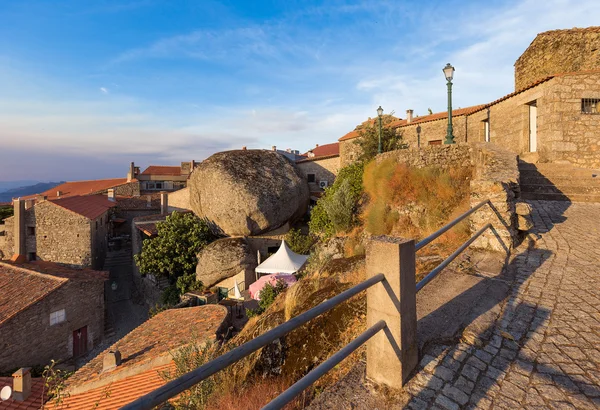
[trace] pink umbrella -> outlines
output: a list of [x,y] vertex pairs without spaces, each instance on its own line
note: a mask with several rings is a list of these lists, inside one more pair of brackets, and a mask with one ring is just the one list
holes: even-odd
[[287,287],[291,286],[298,281],[293,275],[285,274],[272,274],[260,277],[257,281],[250,285],[249,290],[251,297],[256,300],[260,300],[260,293],[266,284],[269,283],[274,286],[275,286],[278,280],[283,280]]

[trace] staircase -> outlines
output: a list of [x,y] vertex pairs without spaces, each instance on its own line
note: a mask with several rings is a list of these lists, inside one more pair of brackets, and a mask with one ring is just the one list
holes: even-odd
[[[108,305],[113,304],[123,298],[129,297],[123,293],[123,288],[129,278],[122,277],[122,273],[120,268],[132,266],[133,261],[130,247],[126,247],[120,250],[108,252],[103,268],[104,271],[109,271],[109,280],[105,286],[106,303],[104,319],[104,336],[105,340],[111,340],[117,332],[115,328],[117,324],[114,316],[115,312],[108,308]],[[118,287],[116,291],[112,290],[111,285],[115,281]]]
[[524,199],[537,200],[551,200],[581,202],[600,202],[600,170],[593,170],[575,167],[569,164],[543,163],[531,163],[521,159],[519,161],[521,196]]

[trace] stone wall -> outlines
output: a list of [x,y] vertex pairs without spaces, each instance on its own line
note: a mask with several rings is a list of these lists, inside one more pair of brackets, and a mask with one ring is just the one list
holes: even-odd
[[[73,353],[73,332],[87,325],[88,341],[88,351],[101,342],[104,330],[104,282],[99,280],[83,281],[74,281],[70,280],[43,299],[10,319],[0,327],[0,372],[9,371],[19,367],[25,367],[48,364],[52,359],[58,360],[70,358]],[[65,308],[66,316],[66,321],[56,325],[50,326],[50,313],[60,310]]]
[[109,210],[95,219],[90,221],[90,227],[92,232],[91,236],[92,268],[99,270],[103,268],[107,252],[107,245],[110,227],[110,216],[112,211]]
[[[428,146],[431,141],[444,141],[446,137],[447,131],[448,119],[444,118],[437,120],[408,124],[397,129],[397,131],[402,137],[404,142],[408,143],[410,147],[418,147],[420,142],[420,147]],[[456,142],[467,142],[467,127],[468,117],[464,115],[453,117],[453,133]],[[416,128],[420,126],[420,139]]]
[[356,139],[350,139],[339,142],[340,156],[340,167],[342,168],[353,163],[353,162],[357,161],[361,153],[361,147],[356,143]]
[[313,183],[309,183],[310,192],[321,192],[324,190],[319,187],[319,181],[327,181],[328,185],[331,186],[340,170],[341,161],[339,156],[331,158],[319,159],[310,159],[301,161],[297,163],[297,166],[306,179],[308,174],[315,174],[317,180]]
[[543,78],[555,74],[600,69],[600,27],[591,27],[586,29],[554,30],[538,34],[531,44],[515,63],[515,90],[521,89]]
[[168,202],[169,212],[178,211],[191,210],[189,189],[188,187],[181,189],[174,192],[170,192],[168,195]]
[[[91,267],[94,259],[92,252],[92,225],[89,219],[56,205],[49,201],[42,201],[25,211],[26,241],[26,251],[27,255],[35,251],[38,260],[54,262],[83,267]],[[6,243],[3,252],[7,260],[14,254],[14,225],[15,221],[14,216],[6,219]],[[103,221],[107,221],[107,214],[103,214]],[[28,228],[34,228],[34,236]]]
[[[114,187],[114,191],[116,196],[123,196],[132,197],[140,195],[140,183],[137,181],[133,181]],[[101,193],[107,193],[105,191]]]
[[509,151],[501,149],[493,144],[479,143],[461,143],[453,145],[436,145],[392,151],[377,156],[376,160],[381,161],[388,158],[394,158],[397,162],[404,163],[411,167],[420,168],[433,166],[445,169],[452,167],[473,167],[472,179],[470,183],[471,193],[470,203],[474,206],[487,199],[491,200],[492,206],[487,205],[481,208],[473,214],[470,220],[473,234],[488,222],[493,224],[493,230],[487,231],[471,246],[502,251],[507,251],[511,249],[517,236],[515,209],[516,199],[519,195],[517,156]]

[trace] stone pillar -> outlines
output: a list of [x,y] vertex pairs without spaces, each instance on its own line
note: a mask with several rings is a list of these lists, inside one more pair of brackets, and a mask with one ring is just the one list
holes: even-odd
[[25,201],[20,199],[15,199],[13,203],[14,211],[14,253],[11,259],[11,261],[19,263],[25,262],[27,259],[26,245],[25,208]]
[[31,393],[31,389],[32,381],[31,377],[30,368],[19,368],[16,372],[12,374],[13,380],[13,397],[15,401],[19,401],[21,402],[27,400]]
[[160,193],[161,207],[161,215],[165,215],[168,214],[168,193],[163,191],[163,192]]
[[415,241],[411,240],[382,236],[373,238],[368,244],[366,255],[366,265],[367,279],[382,272],[387,279],[367,289],[367,328],[384,319],[388,327],[378,333],[367,342],[367,377],[374,382],[394,388],[401,388],[407,381],[410,374],[418,362],[415,267]]

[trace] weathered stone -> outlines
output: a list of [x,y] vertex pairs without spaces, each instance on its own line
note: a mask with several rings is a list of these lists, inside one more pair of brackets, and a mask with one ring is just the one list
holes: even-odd
[[530,216],[526,215],[517,215],[517,226],[518,230],[523,231],[528,231],[534,227],[534,223]]
[[223,280],[239,274],[241,272],[248,272],[252,274],[257,265],[257,261],[256,256],[244,238],[225,238],[216,241],[205,247],[198,255],[198,262],[196,270],[196,278],[201,281],[205,287],[210,287]]
[[277,228],[305,214],[309,200],[309,190],[307,182],[292,162],[276,152],[263,150],[240,150],[221,152],[213,155],[201,163],[191,175],[188,184],[190,191],[190,204],[194,213],[209,220],[217,230],[231,236],[260,234]]
[[527,216],[531,214],[532,210],[532,209],[531,205],[525,202],[520,201],[515,203],[515,213],[518,215]]

